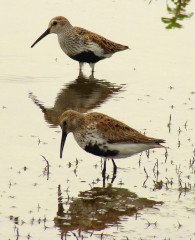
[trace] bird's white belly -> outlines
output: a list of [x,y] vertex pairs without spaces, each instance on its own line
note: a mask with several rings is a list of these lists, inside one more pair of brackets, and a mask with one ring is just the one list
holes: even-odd
[[151,146],[147,144],[128,143],[115,143],[113,144],[108,144],[108,147],[111,151],[114,150],[118,151],[118,154],[114,157],[112,158],[125,158],[133,155],[145,150],[147,150],[151,148]]
[[86,138],[81,141],[81,139],[78,135],[74,136],[76,140],[80,147],[84,149],[84,150],[93,154],[99,156],[110,158],[125,158],[133,155],[145,150],[152,148],[151,146],[147,144],[127,143],[109,143],[104,139],[100,138],[95,134],[90,134],[84,137]]

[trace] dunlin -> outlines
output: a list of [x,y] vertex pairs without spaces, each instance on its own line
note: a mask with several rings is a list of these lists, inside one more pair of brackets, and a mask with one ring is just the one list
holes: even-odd
[[51,33],[55,33],[58,35],[58,39],[61,49],[71,58],[79,62],[81,72],[83,63],[88,63],[92,69],[93,74],[95,63],[106,58],[110,57],[115,53],[123,50],[128,49],[128,47],[111,41],[97,34],[82,28],[72,26],[70,22],[64,17],[58,16],[50,20],[48,28],[33,44],[31,48],[43,38]]
[[68,133],[72,132],[76,141],[77,141],[78,145],[86,151],[93,154],[104,158],[104,168],[101,174],[105,174],[106,168],[106,159],[111,158],[113,163],[114,171],[114,176],[116,173],[117,167],[113,159],[121,158],[125,158],[138,153],[142,151],[147,150],[153,148],[165,148],[159,143],[164,143],[165,141],[161,139],[157,139],[148,137],[142,134],[125,124],[106,115],[99,113],[94,112],[94,113],[83,114],[72,110],[67,110],[61,115],[60,120],[60,124],[62,131],[61,145],[60,152],[60,156],[62,159],[62,154],[66,138]]

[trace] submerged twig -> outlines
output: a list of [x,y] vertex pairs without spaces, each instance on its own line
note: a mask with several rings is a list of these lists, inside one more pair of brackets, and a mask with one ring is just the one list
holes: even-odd
[[145,180],[143,183],[143,187],[144,187],[147,181],[149,176],[148,175],[146,170],[144,166],[144,171],[146,175],[146,179]]
[[169,130],[169,134],[171,131],[171,113],[169,117],[169,121],[167,125],[167,126]]
[[50,166],[48,160],[42,155],[41,155],[45,161],[46,161],[47,165],[44,169],[44,175],[46,171],[47,174],[47,181],[49,178],[49,168]]

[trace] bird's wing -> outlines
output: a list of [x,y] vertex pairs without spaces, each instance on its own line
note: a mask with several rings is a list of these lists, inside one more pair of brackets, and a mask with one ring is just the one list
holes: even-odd
[[96,128],[97,126],[99,136],[105,139],[110,143],[144,143],[159,144],[165,142],[164,140],[160,139],[150,138],[140,133],[134,129],[121,122],[102,114],[101,113],[101,118],[99,115],[99,120],[98,118],[97,123]]
[[104,37],[92,32],[85,29],[79,27],[75,27],[76,32],[80,35],[82,35],[85,40],[86,41],[90,40],[90,41],[94,42],[99,45],[100,48],[103,49],[105,54],[112,54],[116,52],[124,50],[129,48],[130,47],[126,46],[116,43],[105,38]]

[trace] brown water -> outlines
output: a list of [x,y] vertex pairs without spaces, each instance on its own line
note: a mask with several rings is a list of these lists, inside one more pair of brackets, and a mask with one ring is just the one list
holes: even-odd
[[[87,0],[79,1],[26,1],[22,0],[14,1],[9,0],[1,3],[0,78],[0,153],[1,168],[0,197],[0,240],[42,239],[122,239],[195,239],[195,122],[195,44],[195,20],[192,13],[195,8],[195,3],[191,1],[181,9],[179,0],[175,5],[170,1],[160,1],[131,1],[127,0],[115,1],[91,1]],[[59,158],[61,132],[57,124],[57,118],[63,111],[70,108],[76,109],[83,112],[94,111],[105,113],[126,123],[149,136],[166,139],[167,151],[159,149],[117,161],[118,171],[114,184],[110,184],[112,177],[112,163],[108,162],[106,186],[104,189],[101,175],[102,163],[100,158],[87,153],[78,147],[71,133],[67,138],[63,159]],[[55,35],[49,35],[31,50],[30,46],[47,27],[49,20],[56,15],[66,16],[72,24],[83,27],[98,33],[114,41],[131,46],[131,50],[119,53],[95,65],[95,79],[89,79],[90,69],[87,64],[84,69],[85,78],[78,78],[78,63],[68,58],[60,49]]]

